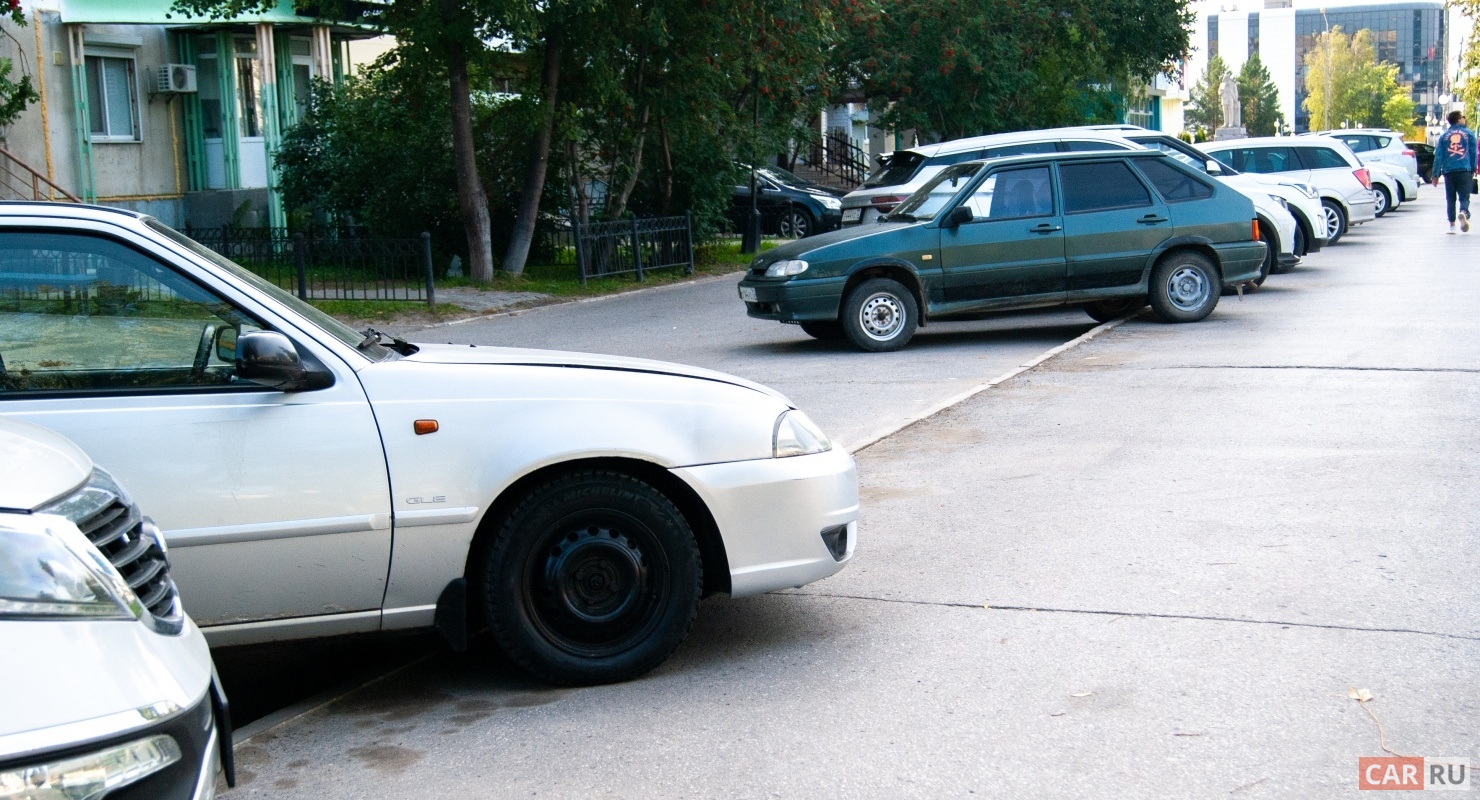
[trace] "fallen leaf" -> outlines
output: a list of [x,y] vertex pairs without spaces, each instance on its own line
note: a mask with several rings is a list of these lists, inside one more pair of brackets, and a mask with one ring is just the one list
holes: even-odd
[[1364,688],[1358,689],[1353,687],[1349,689],[1348,695],[1351,699],[1355,699],[1360,702],[1364,702],[1372,700],[1373,696],[1369,690]]
[[1079,698],[1088,697],[1094,693],[1086,690],[1085,692],[1071,693],[1071,697]]
[[1050,713],[1050,717],[1057,717],[1062,716],[1067,712],[1061,711],[1058,712]]

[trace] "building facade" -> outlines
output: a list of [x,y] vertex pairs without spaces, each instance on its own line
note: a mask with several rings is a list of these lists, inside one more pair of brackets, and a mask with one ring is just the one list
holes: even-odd
[[1219,55],[1235,74],[1257,52],[1279,90],[1281,111],[1294,132],[1304,132],[1322,125],[1309,119],[1302,105],[1307,95],[1304,60],[1324,31],[1338,26],[1348,35],[1364,29],[1372,30],[1378,59],[1398,65],[1400,83],[1410,88],[1418,115],[1441,116],[1450,103],[1459,72],[1460,56],[1471,33],[1471,24],[1459,11],[1448,9],[1442,0],[1411,0],[1407,2],[1348,3],[1338,6],[1324,6],[1320,0],[1254,0],[1250,2],[1199,3],[1186,79],[1193,83],[1203,75],[1209,57]]
[[[183,18],[170,12],[171,0],[40,0],[26,5],[28,28],[5,22],[12,59],[31,75],[42,98],[0,135],[5,154],[0,161],[12,173],[29,168],[77,199],[145,211],[176,227],[286,225],[273,159],[283,133],[305,112],[314,80],[340,80],[348,68],[347,42],[371,35],[355,28],[326,25],[293,12],[293,0],[280,0],[275,10],[225,21]],[[15,186],[0,186],[6,200],[18,196]]]

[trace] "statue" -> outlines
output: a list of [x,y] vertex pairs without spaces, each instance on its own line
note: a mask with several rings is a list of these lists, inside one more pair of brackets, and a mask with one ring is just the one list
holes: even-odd
[[1239,98],[1237,84],[1234,77],[1231,73],[1224,76],[1220,89],[1223,115],[1223,128],[1241,128],[1241,106]]

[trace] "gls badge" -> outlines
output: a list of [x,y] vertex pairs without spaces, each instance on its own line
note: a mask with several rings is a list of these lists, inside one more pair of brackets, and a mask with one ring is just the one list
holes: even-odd
[[446,502],[446,496],[437,495],[429,498],[417,497],[406,498],[406,504],[433,504]]

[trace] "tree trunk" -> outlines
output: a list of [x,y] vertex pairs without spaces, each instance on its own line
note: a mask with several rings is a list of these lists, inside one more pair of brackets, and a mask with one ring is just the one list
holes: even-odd
[[638,180],[642,166],[645,138],[649,120],[650,106],[644,106],[635,140],[634,149],[629,175],[618,195],[615,207],[609,214],[614,219],[622,215]]
[[590,222],[591,210],[591,200],[586,186],[579,159],[579,145],[574,139],[568,139],[566,143],[567,160],[570,166],[576,214],[579,224],[586,224]]
[[667,216],[671,205],[673,182],[673,170],[671,150],[666,125],[666,119],[660,115],[659,122],[660,142],[662,151],[664,171],[661,187],[661,201],[660,206],[662,215]]
[[452,131],[455,159],[456,185],[460,214],[467,238],[471,279],[476,282],[489,282],[493,275],[490,222],[486,195],[477,170],[472,129],[472,116],[466,52],[461,41],[449,42],[447,57],[451,97]]
[[544,185],[557,109],[557,97],[561,52],[561,43],[558,31],[547,29],[541,83],[542,119],[540,128],[531,147],[530,159],[516,212],[515,226],[503,262],[503,269],[515,275],[522,275],[535,234],[538,211]]

